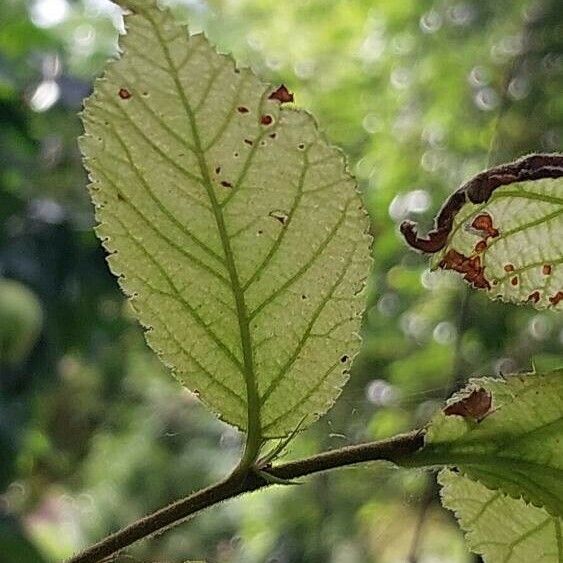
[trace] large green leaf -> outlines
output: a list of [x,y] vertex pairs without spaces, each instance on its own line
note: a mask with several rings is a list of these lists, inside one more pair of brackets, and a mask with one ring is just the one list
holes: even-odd
[[346,380],[350,362],[358,347],[359,315],[364,307],[361,292],[370,265],[365,213],[341,153],[324,141],[310,115],[286,106],[292,97],[285,88],[274,89],[256,78],[249,70],[236,68],[231,58],[219,55],[202,35],[191,36],[153,1],[128,1],[127,33],[120,44],[124,55],[109,67],[85,105],[82,147],[91,180],[91,193],[99,223],[97,231],[110,255],[109,263],[146,331],[148,342],[175,374],[224,420],[265,437],[285,436],[306,418],[305,425],[329,409]]
[[444,506],[454,511],[462,528],[466,533],[466,540],[471,550],[482,555],[486,563],[561,563],[563,559],[563,520],[549,514],[543,509],[527,504],[524,500],[511,498],[500,491],[489,489],[479,482],[449,470],[442,470],[439,475],[439,483],[443,486],[441,495]]
[[426,238],[418,237],[414,223],[405,222],[401,228],[410,245],[424,252],[436,253],[433,263],[435,268],[451,269],[458,272],[475,287],[486,290],[491,297],[518,303],[527,302],[538,308],[563,309],[563,155],[531,155],[513,163],[496,167],[479,174],[463,186],[448,199],[437,217],[435,227]]
[[514,498],[522,498],[554,515],[563,517],[563,369],[545,375],[529,374],[509,376],[505,379],[474,379],[463,393],[453,397],[448,406],[434,417],[429,426],[423,448],[413,456],[414,465],[439,465],[454,466],[467,475],[480,481],[489,488],[497,489]]

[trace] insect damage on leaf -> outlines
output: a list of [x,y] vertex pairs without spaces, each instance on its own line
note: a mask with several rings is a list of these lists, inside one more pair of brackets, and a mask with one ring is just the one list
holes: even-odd
[[448,416],[455,415],[461,416],[464,418],[469,418],[478,421],[482,420],[490,411],[492,403],[492,398],[490,393],[484,388],[471,389],[464,397],[456,397],[456,400],[448,405],[443,410],[444,414]]
[[288,90],[286,86],[282,84],[274,91],[269,95],[269,100],[276,100],[282,103],[290,103],[294,101],[294,97],[293,93]]
[[419,236],[416,224],[411,221],[403,221],[401,230],[409,246],[428,254],[434,254],[433,267],[457,272],[475,288],[486,290],[491,297],[519,303],[528,303],[538,308],[558,308],[563,299],[563,187],[563,154],[533,154],[511,163],[498,166],[485,171],[472,178],[448,198],[436,218],[434,227],[425,237]]

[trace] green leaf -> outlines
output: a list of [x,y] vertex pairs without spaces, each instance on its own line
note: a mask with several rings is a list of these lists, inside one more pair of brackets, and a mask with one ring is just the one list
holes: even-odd
[[434,267],[457,271],[473,286],[486,291],[490,297],[517,303],[529,303],[539,309],[563,309],[563,155],[531,155],[512,163],[496,167],[481,173],[465,184],[446,201],[436,220],[434,229],[424,238],[418,237],[416,225],[408,221],[400,227],[410,246],[428,253],[436,253],[433,263]]
[[365,234],[367,218],[341,152],[325,143],[310,115],[286,106],[293,96],[283,87],[275,89],[256,78],[249,70],[236,68],[231,58],[218,54],[202,35],[191,35],[153,2],[127,2],[132,13],[125,18],[128,32],[121,42],[123,57],[110,65],[85,105],[82,149],[91,181],[90,189],[99,224],[97,232],[110,255],[108,261],[146,331],[148,343],[176,375],[223,419],[260,437],[286,436],[306,417],[305,427],[332,405],[347,377],[350,363],[359,346],[358,330],[365,299],[360,295],[369,267],[369,237]]
[[489,489],[479,482],[449,470],[441,470],[438,479],[443,488],[441,494],[443,506],[455,512],[461,527],[466,533],[466,540],[471,550],[482,555],[485,563],[561,563],[563,559],[563,521],[540,508],[527,504],[524,500],[511,498],[498,490]]
[[[543,508],[553,515],[563,517],[563,369],[545,375],[527,374],[509,376],[505,379],[473,379],[465,391],[453,397],[448,406],[434,417],[428,428],[424,447],[414,455],[414,465],[437,465],[454,466],[470,477],[478,480],[488,487]],[[489,409],[485,399],[489,396]]]

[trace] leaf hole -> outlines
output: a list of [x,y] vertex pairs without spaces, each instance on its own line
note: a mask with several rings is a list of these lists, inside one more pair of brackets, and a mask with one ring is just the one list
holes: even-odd
[[287,223],[289,218],[286,212],[274,210],[269,213],[269,216],[275,219],[285,226]]
[[124,100],[127,100],[131,98],[132,96],[131,92],[125,88],[120,88],[118,92],[119,97]]

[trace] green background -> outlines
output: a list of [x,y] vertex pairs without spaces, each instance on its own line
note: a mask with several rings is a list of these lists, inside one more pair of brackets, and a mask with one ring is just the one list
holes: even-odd
[[[405,247],[396,228],[404,217],[421,221],[426,228],[446,195],[480,169],[531,152],[560,150],[563,131],[563,12],[559,1],[393,0],[360,1],[186,0],[174,3],[179,17],[272,82],[285,82],[295,93],[297,104],[312,111],[332,142],[346,150],[372,219],[374,266],[368,293],[363,348],[344,393],[326,417],[302,434],[291,448],[288,458],[397,433],[423,424],[449,392],[470,376],[512,372],[561,363],[563,324],[560,315],[491,302],[445,272],[429,273],[425,259]],[[76,140],[82,129],[77,114],[105,60],[115,54],[120,11],[105,0],[0,0],[0,562],[55,562],[142,515],[225,475],[239,458],[242,437],[213,418],[188,391],[181,389],[148,349],[104,260],[103,252],[92,231],[93,219]],[[318,476],[297,487],[278,487],[224,504],[173,530],[128,550],[122,561],[180,562],[190,559],[241,563],[398,563],[410,560],[420,563],[472,562],[451,514],[439,507],[433,475],[374,465]]]

